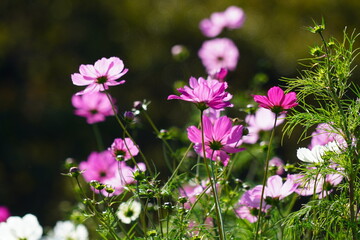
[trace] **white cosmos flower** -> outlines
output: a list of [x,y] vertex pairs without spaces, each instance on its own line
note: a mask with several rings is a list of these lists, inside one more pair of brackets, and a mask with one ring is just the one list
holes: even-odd
[[323,162],[322,156],[324,155],[325,151],[325,147],[320,145],[315,145],[311,150],[307,148],[299,148],[297,151],[297,158],[302,161],[304,162],[315,163]]
[[133,221],[135,220],[139,217],[141,210],[141,204],[137,201],[129,200],[129,201],[121,203],[117,212],[117,215],[122,222],[126,224],[130,224],[132,220]]
[[77,225],[70,221],[58,221],[55,226],[53,230],[45,240],[88,240],[88,232],[86,228],[83,224],[79,224]]
[[27,213],[24,217],[12,216],[8,218],[6,222],[0,223],[0,240],[17,240],[21,239],[32,240],[38,240],[42,237],[43,230],[38,221],[36,216]]

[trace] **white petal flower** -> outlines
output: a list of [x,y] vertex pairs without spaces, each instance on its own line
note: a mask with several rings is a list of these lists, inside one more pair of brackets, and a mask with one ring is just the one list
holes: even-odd
[[323,162],[322,156],[323,156],[325,151],[325,147],[320,145],[315,145],[311,150],[307,148],[299,148],[297,151],[297,155],[298,159],[304,162],[315,163]]
[[53,230],[45,240],[62,240],[66,239],[77,240],[88,240],[88,232],[86,228],[83,224],[79,224],[77,225],[70,221],[58,221],[55,226]]
[[31,214],[26,214],[23,218],[16,216],[12,216],[8,218],[6,222],[4,222],[0,223],[0,240],[17,240],[21,239],[32,240],[38,240],[42,237],[43,230],[35,216]]
[[135,220],[139,217],[141,210],[141,204],[137,201],[129,200],[129,201],[122,203],[121,203],[117,212],[117,215],[122,222],[126,224],[130,224],[132,220],[133,221]]

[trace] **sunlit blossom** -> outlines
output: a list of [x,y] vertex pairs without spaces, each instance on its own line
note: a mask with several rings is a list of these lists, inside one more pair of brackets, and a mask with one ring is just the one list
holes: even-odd
[[9,217],[6,222],[0,223],[0,240],[19,240],[23,239],[30,240],[39,240],[43,234],[43,230],[38,221],[36,216],[31,214],[27,214],[23,217],[13,216]]
[[114,86],[119,85],[125,83],[125,80],[117,81],[122,76],[127,73],[128,69],[124,68],[123,61],[117,57],[111,57],[109,58],[102,58],[96,61],[94,65],[89,64],[83,65],[85,64],[80,65],[79,69],[79,73],[75,73],[71,75],[72,81],[74,85],[81,86],[88,86],[82,91],[75,94],[80,95],[87,93],[97,92],[107,90],[110,86]]
[[191,77],[189,81],[190,86],[185,86],[182,88],[178,88],[177,90],[181,95],[179,96],[175,95],[171,95],[166,99],[170,100],[173,99],[177,99],[192,102],[196,104],[199,109],[204,110],[209,107],[216,109],[221,109],[225,107],[232,107],[232,104],[230,102],[232,95],[225,91],[228,86],[226,82],[220,82],[217,80],[210,80],[212,79],[206,80],[201,77],[198,79]]
[[122,138],[115,138],[109,150],[114,157],[119,161],[125,161],[130,159],[135,156],[139,153],[139,149],[138,148],[133,142],[130,138],[120,139]]
[[238,49],[233,41],[227,38],[215,38],[217,39],[206,40],[202,45],[198,53],[198,57],[199,56],[208,73],[213,73],[211,72],[217,71],[222,68],[228,69],[228,70],[232,71],[236,69],[237,64],[240,54]]
[[286,94],[284,92],[280,87],[275,86],[275,87],[270,88],[268,91],[267,96],[259,95],[253,95],[254,101],[258,103],[260,107],[266,108],[277,114],[281,113],[298,105],[297,101],[296,94],[295,92],[290,92]]
[[[216,119],[213,124],[207,116],[203,116],[204,138],[206,157],[211,159],[215,161],[221,161],[225,167],[226,166],[230,158],[229,154],[239,152],[245,149],[238,147],[242,144],[241,140],[243,127],[240,125],[232,126],[232,121],[228,117],[224,116]],[[195,151],[203,157],[202,133],[200,129],[195,126],[190,126],[187,130],[189,140],[195,144],[194,147]]]
[[92,180],[94,180],[98,181],[102,183],[108,179],[114,178],[117,170],[117,162],[114,157],[113,157],[109,151],[105,150],[106,151],[98,152],[92,152],[88,157],[86,161],[82,161],[79,165],[80,170],[82,170],[84,179],[88,182]]
[[[257,221],[258,219],[258,215],[260,208],[261,198],[263,185],[258,185],[253,188],[245,192],[240,199],[236,207],[235,208],[235,212],[238,217],[243,219],[247,219],[248,221],[252,223]],[[271,206],[265,203],[264,199],[262,199],[263,202],[261,211],[266,212]]]
[[104,121],[106,116],[114,115],[114,110],[113,112],[112,106],[108,98],[105,93],[96,92],[88,94],[78,96],[80,95],[74,95],[72,98],[72,103],[75,108],[75,114],[86,118],[88,124],[91,124]]
[[293,193],[296,189],[299,184],[294,181],[294,180],[290,178],[288,179],[283,183],[283,181],[281,177],[277,175],[273,175],[275,176],[270,176],[267,180],[267,184],[264,191],[265,197],[269,197],[275,199],[281,200]]
[[116,213],[121,222],[125,223],[126,224],[130,224],[131,222],[136,220],[139,216],[141,212],[141,206],[140,202],[132,200],[129,200],[126,202],[121,203]]

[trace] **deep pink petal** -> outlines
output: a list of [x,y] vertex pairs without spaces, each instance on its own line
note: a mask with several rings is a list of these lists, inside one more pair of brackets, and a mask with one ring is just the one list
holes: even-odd
[[276,86],[271,88],[268,91],[268,98],[271,103],[275,106],[282,106],[282,102],[284,98],[284,91],[279,87]]
[[201,131],[197,128],[195,126],[191,126],[187,128],[188,137],[191,142],[196,143],[201,143],[202,141],[201,135]]

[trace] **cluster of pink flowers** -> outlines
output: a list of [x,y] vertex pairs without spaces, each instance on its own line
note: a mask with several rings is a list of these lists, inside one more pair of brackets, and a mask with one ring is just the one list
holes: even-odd
[[237,29],[242,27],[244,23],[245,19],[245,15],[244,11],[240,8],[236,6],[230,6],[223,12],[215,12],[211,14],[210,18],[206,18],[202,20],[199,24],[199,27],[201,31],[205,36],[210,37],[214,37],[220,34],[224,28],[233,29]]
[[112,105],[116,101],[112,98],[105,95],[107,94],[101,92],[106,90],[111,86],[119,85],[125,83],[125,80],[118,81],[118,79],[124,75],[128,70],[124,68],[123,61],[116,57],[111,57],[109,58],[103,58],[96,61],[94,65],[86,64],[88,65],[80,65],[79,69],[79,73],[75,73],[71,75],[73,84],[79,86],[87,86],[84,90],[77,93],[72,97],[72,103],[75,108],[75,114],[86,118],[88,124],[92,124],[104,121],[106,116],[114,115],[114,110]]
[[[80,65],[79,69],[79,73],[75,73],[71,75],[73,84],[79,86],[87,86],[84,90],[77,93],[72,97],[72,103],[75,108],[75,114],[87,118],[87,123],[92,124],[104,121],[106,116],[110,116],[116,114],[116,110],[114,104],[115,100],[109,95],[102,92],[107,90],[111,86],[119,85],[125,83],[125,80],[117,80],[127,73],[128,69],[124,68],[123,61],[117,57],[111,57],[109,58],[102,58],[96,61],[94,65]],[[80,163],[78,168],[83,172],[83,176],[87,182],[97,181],[98,183],[112,188],[113,192],[105,192],[106,189],[101,189],[102,193],[110,195],[116,195],[121,193],[126,185],[136,182],[133,175],[135,171],[146,171],[145,163],[136,163],[134,168],[127,165],[126,161],[136,156],[139,152],[138,146],[136,146],[130,138],[120,139],[122,138],[116,138],[110,147],[106,150],[102,152],[92,152],[89,156],[87,160]],[[125,117],[130,118],[127,114]]]

